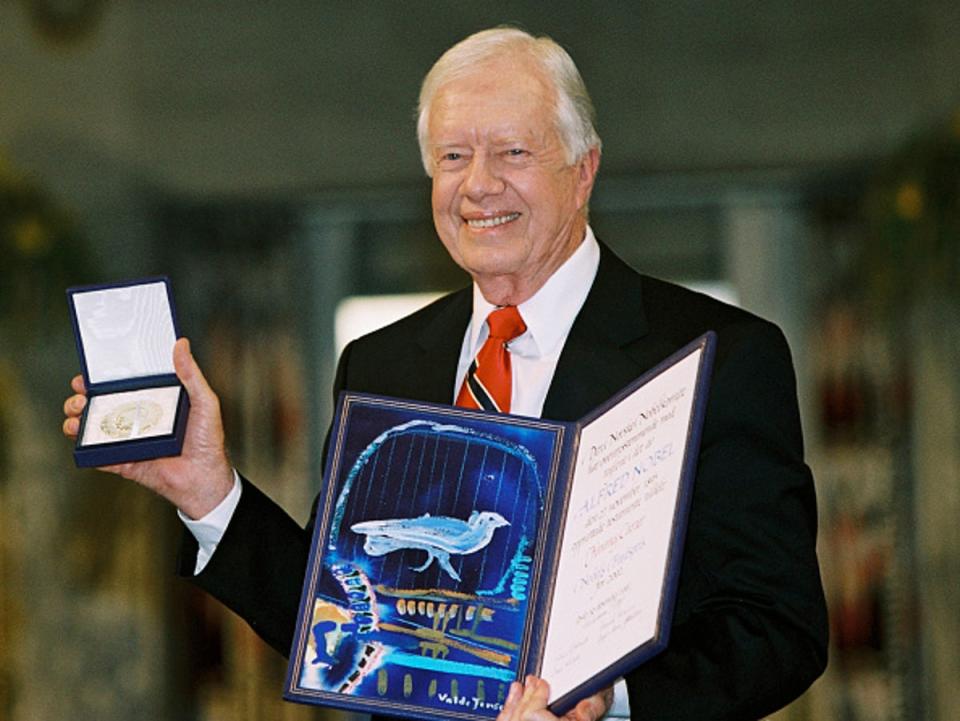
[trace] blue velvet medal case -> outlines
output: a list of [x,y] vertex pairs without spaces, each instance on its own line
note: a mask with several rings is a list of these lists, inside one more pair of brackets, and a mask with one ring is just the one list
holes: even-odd
[[153,277],[107,284],[74,287],[67,290],[68,303],[88,398],[83,414],[74,452],[77,467],[101,466],[177,455],[181,452],[189,409],[189,399],[174,371],[172,352],[178,332],[169,280],[165,277]]

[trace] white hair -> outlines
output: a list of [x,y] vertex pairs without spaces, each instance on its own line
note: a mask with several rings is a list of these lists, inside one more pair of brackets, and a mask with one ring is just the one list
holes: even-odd
[[429,115],[432,102],[438,90],[447,83],[475,72],[476,66],[511,52],[529,57],[540,66],[556,92],[555,111],[555,124],[566,152],[566,161],[572,165],[593,148],[600,150],[601,141],[594,127],[594,108],[582,78],[573,60],[561,46],[547,36],[535,37],[522,30],[511,27],[497,27],[472,34],[446,51],[435,63],[424,79],[419,96],[417,132],[423,164],[428,176],[432,176],[432,165],[429,146]]

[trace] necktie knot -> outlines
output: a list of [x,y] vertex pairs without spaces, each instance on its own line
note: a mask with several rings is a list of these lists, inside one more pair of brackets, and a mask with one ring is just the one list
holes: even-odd
[[492,311],[488,316],[487,321],[490,337],[506,342],[511,340],[523,334],[526,330],[526,326],[516,306],[505,306]]
[[512,392],[512,380],[510,355],[506,343],[524,333],[527,328],[515,306],[505,306],[490,313],[487,318],[489,334],[470,366],[456,400],[457,405],[469,408],[482,408],[489,411],[502,412],[509,412]]

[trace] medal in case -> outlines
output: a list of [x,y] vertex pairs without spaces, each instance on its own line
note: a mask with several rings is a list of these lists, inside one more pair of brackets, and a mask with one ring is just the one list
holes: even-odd
[[180,454],[189,408],[188,397],[174,371],[172,353],[178,334],[169,280],[163,276],[110,284],[69,288],[67,294],[88,398],[74,452],[75,462],[80,467],[109,465]]

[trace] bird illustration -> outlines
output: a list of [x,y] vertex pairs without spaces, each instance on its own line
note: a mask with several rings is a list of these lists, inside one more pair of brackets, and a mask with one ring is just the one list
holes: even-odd
[[350,526],[353,532],[366,535],[364,550],[369,556],[381,556],[393,551],[412,549],[425,551],[428,555],[426,563],[411,570],[423,572],[436,560],[444,571],[455,581],[461,581],[460,576],[450,564],[450,554],[468,555],[483,549],[490,543],[497,528],[511,524],[497,512],[474,510],[466,521],[453,517],[424,515],[420,517],[363,521]]

